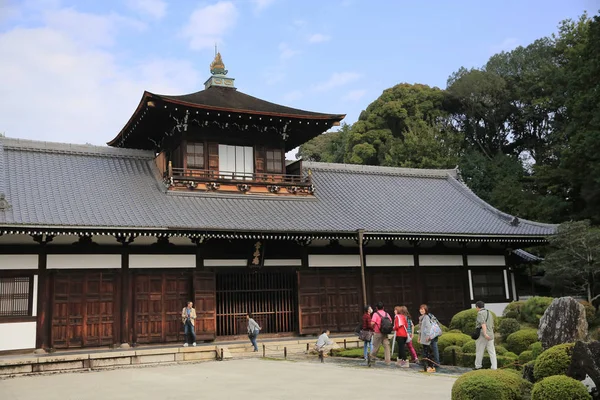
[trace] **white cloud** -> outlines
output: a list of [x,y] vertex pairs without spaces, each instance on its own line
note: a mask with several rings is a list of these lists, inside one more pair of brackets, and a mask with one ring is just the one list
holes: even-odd
[[355,81],[360,78],[361,75],[355,72],[343,72],[339,73],[333,73],[331,77],[326,81],[317,84],[312,86],[312,89],[319,92],[323,91],[327,91],[347,84],[351,82]]
[[[191,63],[181,60],[157,59],[141,60],[136,65],[119,65],[120,57],[112,53],[111,43],[116,42],[124,27],[118,15],[102,16],[80,13],[74,14],[69,10],[64,10],[47,19],[48,24],[34,28],[17,28],[0,33],[0,76],[11,77],[0,84],[0,130],[10,137],[78,143],[104,144],[117,134],[134,111],[144,90],[161,93],[184,93],[192,91],[200,85],[198,75]],[[85,32],[81,31],[82,26],[70,20],[73,15],[81,18],[81,23],[90,23],[90,29]],[[56,26],[61,22],[69,22],[63,26]]]
[[183,29],[183,36],[189,39],[191,48],[195,50],[200,50],[206,48],[211,48],[217,43],[222,41],[222,37],[236,25],[238,15],[238,11],[233,2],[227,1],[222,1],[213,5],[197,8],[191,15],[187,24]]
[[151,17],[155,19],[162,19],[166,15],[167,3],[162,0],[127,0],[127,4],[130,8],[143,14]]
[[280,54],[280,58],[283,60],[287,60],[300,53],[299,51],[291,49],[287,43],[280,43],[279,48]]
[[314,34],[309,37],[309,42],[312,43],[319,43],[328,41],[332,38],[330,36],[318,33],[316,34]]
[[252,0],[252,3],[254,3],[256,12],[257,11],[261,11],[276,2],[276,0]]
[[347,93],[342,99],[342,100],[347,101],[357,101],[363,97],[367,92],[367,90],[365,89],[360,89],[358,90],[352,90]]
[[490,50],[495,54],[504,51],[510,51],[517,47],[519,43],[519,39],[512,37],[508,37],[510,38],[505,38],[502,42],[492,46]]
[[284,95],[283,98],[285,102],[290,103],[295,101],[298,100],[303,97],[303,95],[302,91],[298,90],[294,90],[294,91],[289,92]]

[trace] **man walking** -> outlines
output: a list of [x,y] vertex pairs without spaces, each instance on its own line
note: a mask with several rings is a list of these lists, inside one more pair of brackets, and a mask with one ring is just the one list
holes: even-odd
[[189,301],[186,307],[183,308],[181,315],[184,326],[184,330],[185,342],[183,346],[187,347],[189,342],[194,346],[196,346],[195,322],[196,316],[196,312],[191,301]]
[[384,304],[380,301],[376,306],[376,310],[371,317],[371,323],[374,332],[373,339],[373,343],[371,353],[369,356],[369,365],[373,364],[380,346],[383,344],[385,364],[390,366],[391,362],[390,342],[388,336],[393,330],[392,320],[388,313],[384,309]]
[[476,342],[476,348],[475,369],[481,369],[485,349],[487,350],[491,363],[491,370],[497,370],[497,361],[494,343],[494,321],[493,316],[489,311],[485,309],[485,303],[482,301],[477,301],[476,304],[477,313],[476,328],[481,328],[480,335]]

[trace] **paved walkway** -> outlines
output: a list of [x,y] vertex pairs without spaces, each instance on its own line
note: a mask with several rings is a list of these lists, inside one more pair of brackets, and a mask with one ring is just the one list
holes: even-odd
[[372,398],[374,392],[381,393],[381,385],[374,389],[373,382],[382,382],[389,390],[389,396],[393,397],[396,389],[402,387],[402,398],[451,399],[451,389],[456,377],[440,375],[430,375],[409,370],[401,370],[397,368],[373,368],[345,366],[335,363],[327,363],[280,361],[257,359],[247,359],[221,362],[209,362],[194,364],[121,369],[84,373],[75,373],[22,377],[0,380],[0,399],[25,400],[101,400],[137,399],[160,400],[203,399],[207,398],[257,400],[271,399],[294,400]]

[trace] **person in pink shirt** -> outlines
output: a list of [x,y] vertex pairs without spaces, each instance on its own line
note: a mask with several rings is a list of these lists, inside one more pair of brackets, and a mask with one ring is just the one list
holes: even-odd
[[[369,356],[369,365],[373,364],[376,358],[376,354],[383,343],[385,364],[390,366],[391,362],[390,343],[388,336],[393,330],[392,320],[388,313],[385,312],[383,303],[379,302],[376,306],[376,310],[371,317],[371,324],[374,330],[372,350]],[[389,325],[389,331],[387,330]]]

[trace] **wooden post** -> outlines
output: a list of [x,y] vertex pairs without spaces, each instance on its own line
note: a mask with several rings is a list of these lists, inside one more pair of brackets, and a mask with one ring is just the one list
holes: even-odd
[[53,238],[52,236],[42,235],[34,236],[34,240],[40,244],[38,256],[38,272],[37,311],[36,338],[36,349],[48,349],[51,347],[52,311],[53,296],[52,289],[52,282],[47,269],[47,245]]
[[366,280],[365,279],[365,267],[363,247],[363,240],[364,230],[360,229],[358,232],[359,252],[360,256],[361,274],[362,292],[363,302],[363,306],[367,306]]

